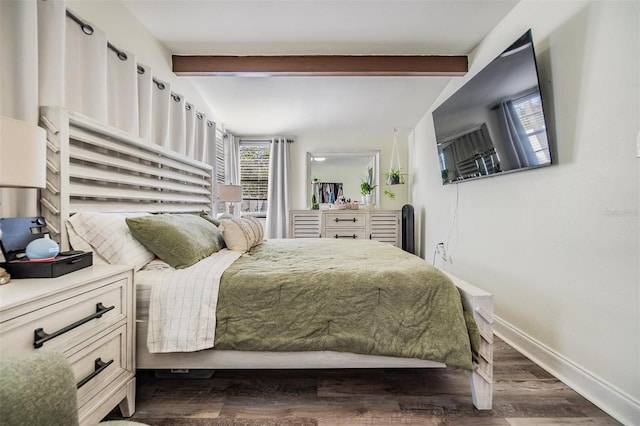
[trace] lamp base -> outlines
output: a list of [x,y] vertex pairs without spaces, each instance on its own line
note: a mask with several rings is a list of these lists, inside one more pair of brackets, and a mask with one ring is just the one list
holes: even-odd
[[235,218],[234,212],[235,208],[234,204],[231,202],[225,202],[226,212],[222,213],[223,214],[218,215],[217,219],[221,220],[222,219],[231,219]]

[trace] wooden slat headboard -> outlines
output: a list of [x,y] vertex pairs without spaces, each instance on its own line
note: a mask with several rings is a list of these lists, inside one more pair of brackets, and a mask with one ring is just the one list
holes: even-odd
[[41,107],[40,125],[47,130],[47,187],[41,191],[41,210],[53,238],[59,242],[63,251],[69,248],[66,230],[64,225],[67,218],[75,212],[186,212],[213,211],[213,167],[189,158],[134,136],[58,107]]

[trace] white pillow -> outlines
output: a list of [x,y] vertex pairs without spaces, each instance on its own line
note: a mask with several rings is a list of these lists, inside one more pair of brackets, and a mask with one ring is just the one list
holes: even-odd
[[93,264],[108,265],[109,263],[98,253],[93,249],[89,243],[88,243],[76,233],[73,227],[67,222],[66,228],[69,241],[72,250],[78,250],[86,252],[93,252],[92,262]]
[[222,230],[225,243],[228,249],[235,251],[246,252],[253,247],[261,243],[264,238],[264,232],[261,224],[258,218],[250,217],[245,218],[223,219],[219,228]]
[[147,213],[76,213],[68,219],[66,225],[69,232],[70,244],[75,250],[92,251],[110,264],[123,264],[135,266],[136,271],[155,258],[154,254],[148,250],[137,240],[132,235],[125,221],[126,217],[132,217],[150,215]]

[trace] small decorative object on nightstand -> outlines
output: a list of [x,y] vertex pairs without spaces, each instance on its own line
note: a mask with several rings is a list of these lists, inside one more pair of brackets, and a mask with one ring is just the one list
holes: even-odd
[[8,284],[10,281],[11,276],[10,275],[5,269],[0,267],[0,285]]

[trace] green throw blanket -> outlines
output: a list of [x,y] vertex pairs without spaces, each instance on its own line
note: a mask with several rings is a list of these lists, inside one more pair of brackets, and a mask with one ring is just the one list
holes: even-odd
[[390,245],[373,241],[351,241],[327,239],[282,239],[266,241],[233,263],[222,276],[218,300],[215,348],[254,351],[318,351],[322,350],[423,359],[442,362],[452,367],[472,369],[471,345],[459,292],[448,277],[419,258]]

